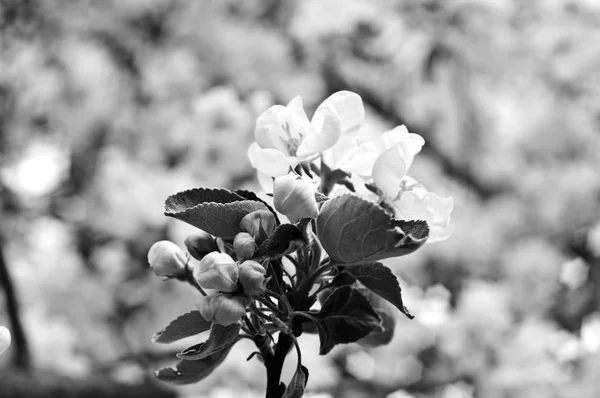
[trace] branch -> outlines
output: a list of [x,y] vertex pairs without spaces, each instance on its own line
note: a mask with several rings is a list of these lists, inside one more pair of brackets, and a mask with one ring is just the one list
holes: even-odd
[[7,310],[11,326],[11,333],[14,344],[15,352],[13,359],[14,366],[20,369],[29,370],[31,367],[31,359],[29,351],[28,344],[25,332],[21,322],[19,306],[17,296],[12,278],[9,271],[8,266],[5,260],[3,249],[3,241],[0,237],[0,284],[3,288],[6,302]]

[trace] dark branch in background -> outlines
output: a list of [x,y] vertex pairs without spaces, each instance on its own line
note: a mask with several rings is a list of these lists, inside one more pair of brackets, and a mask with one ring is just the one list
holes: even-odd
[[[426,138],[433,135],[428,131],[420,131],[409,124],[399,115],[392,104],[373,90],[351,81],[339,70],[337,58],[332,55],[325,60],[321,68],[327,91],[326,96],[340,90],[349,90],[355,92],[361,96],[364,103],[394,125],[406,125],[412,133],[420,134]],[[447,175],[474,191],[482,199],[488,199],[506,190],[507,188],[486,183],[473,174],[470,167],[458,164],[440,150],[435,141],[429,139],[421,152],[431,158],[440,165]]]
[[26,335],[20,319],[19,305],[14,286],[5,258],[3,250],[3,240],[0,236],[0,283],[4,292],[7,310],[10,322],[10,328],[14,352],[13,361],[15,368],[28,370],[31,366],[31,360]]

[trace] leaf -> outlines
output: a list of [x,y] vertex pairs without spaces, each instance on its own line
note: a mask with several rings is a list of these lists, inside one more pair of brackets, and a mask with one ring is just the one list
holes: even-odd
[[239,225],[240,221],[246,214],[258,210],[267,210],[267,206],[260,201],[252,200],[246,200],[242,195],[223,189],[212,189],[198,188],[181,192],[168,197],[165,203],[165,215],[184,221],[213,235],[225,239],[232,239],[240,230]]
[[401,294],[401,289],[397,278],[389,268],[378,262],[365,264],[345,268],[345,272],[350,274],[363,284],[367,288],[378,295],[391,303],[410,319],[415,318],[404,305]]
[[324,203],[317,219],[317,234],[323,246],[333,261],[345,264],[356,264],[409,254],[424,244],[429,234],[429,229],[425,221],[408,221],[396,220],[380,206],[351,194],[346,194],[334,198]]
[[201,315],[199,311],[192,311],[177,318],[166,327],[152,336],[152,341],[158,343],[171,343],[178,340],[201,333],[210,329],[211,325],[211,322],[205,320]]
[[307,383],[309,374],[308,370],[305,366],[301,365],[299,370],[297,369],[292,379],[286,389],[284,394],[282,398],[301,398],[304,394],[304,390]]
[[269,236],[257,249],[254,254],[252,259],[256,261],[262,261],[268,259],[276,259],[293,252],[299,249],[307,243],[300,229],[296,226],[292,224],[282,224],[277,227]]
[[176,385],[182,385],[195,383],[205,378],[213,372],[225,359],[229,353],[232,346],[226,348],[216,352],[200,360],[193,361],[189,360],[180,361],[175,368],[170,367],[161,369],[155,372],[156,377],[161,381]]
[[375,330],[381,330],[381,320],[366,297],[357,290],[349,286],[343,286],[333,291],[324,303],[320,311],[312,316],[317,319],[320,326],[319,331],[320,343],[320,355],[326,355],[336,344],[355,342]]
[[239,338],[240,325],[237,323],[226,326],[224,326],[217,324],[213,324],[211,330],[209,337],[205,342],[192,346],[177,354],[178,358],[186,360],[199,360],[207,357],[234,344]]
[[254,201],[258,201],[264,204],[271,213],[275,216],[276,224],[276,225],[280,225],[280,221],[275,210],[265,201],[256,195],[254,192],[240,189],[235,189],[237,190],[232,191],[244,198],[244,199]]

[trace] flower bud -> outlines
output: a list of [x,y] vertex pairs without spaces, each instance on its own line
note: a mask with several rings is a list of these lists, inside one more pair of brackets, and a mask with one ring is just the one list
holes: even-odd
[[218,247],[215,238],[207,232],[200,230],[199,233],[189,236],[185,239],[184,243],[188,251],[194,259],[200,260],[207,254],[218,250]]
[[315,195],[316,191],[316,187],[310,180],[300,178],[293,174],[287,175],[275,178],[273,196],[275,209],[286,216],[293,223],[303,218],[313,218],[317,217],[319,213]]
[[215,251],[204,256],[200,262],[194,266],[194,276],[202,288],[211,289],[216,289],[222,292],[233,292],[238,290],[238,269],[234,261],[229,255]]
[[240,232],[235,236],[233,244],[236,255],[238,260],[243,260],[252,258],[252,256],[257,248],[257,245],[253,237],[248,233],[244,232]]
[[240,222],[240,229],[250,234],[254,239],[257,245],[260,245],[271,233],[275,229],[276,221],[274,214],[270,211],[264,210],[258,210],[245,215]]
[[248,260],[239,265],[239,280],[245,293],[249,295],[261,295],[265,290],[265,277],[266,271],[264,267],[256,261]]
[[1,354],[10,346],[11,342],[11,335],[9,331],[6,327],[2,326],[0,326],[0,354]]
[[245,296],[226,294],[215,294],[217,295],[202,296],[196,304],[196,306],[204,319],[211,322],[225,326],[232,324],[236,322],[246,314],[246,307],[249,303],[249,299]]
[[174,243],[166,240],[162,240],[153,244],[148,253],[148,262],[157,276],[163,276],[171,278],[180,276],[184,274],[187,261],[187,255]]

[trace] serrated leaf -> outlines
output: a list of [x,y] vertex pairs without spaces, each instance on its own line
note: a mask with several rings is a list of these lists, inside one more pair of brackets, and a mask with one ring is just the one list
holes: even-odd
[[199,188],[181,192],[168,197],[165,203],[165,215],[184,221],[213,235],[225,239],[232,239],[240,230],[239,225],[240,221],[246,214],[258,210],[267,210],[267,206],[260,201],[248,200],[236,193],[223,189],[212,189]]
[[156,377],[161,381],[176,385],[182,385],[195,383],[200,381],[212,373],[225,359],[229,353],[232,346],[231,346],[216,352],[211,355],[200,360],[193,361],[187,360],[180,361],[175,368],[170,367],[161,369],[155,372]]
[[351,194],[346,194],[334,198],[324,203],[317,219],[317,234],[323,246],[333,261],[345,264],[355,264],[408,254],[414,251],[424,244],[428,236],[429,230],[425,221],[405,221],[393,219],[390,214],[378,205]]
[[388,301],[400,310],[404,314],[411,319],[414,317],[404,305],[402,300],[401,289],[397,278],[390,269],[378,262],[365,264],[345,268],[345,272],[350,274],[359,281],[367,288],[376,294]]
[[304,394],[304,390],[308,380],[309,373],[306,367],[301,365],[299,370],[297,369],[292,379],[286,389],[284,394],[282,398],[301,398]]
[[381,320],[366,297],[357,290],[349,286],[343,286],[334,290],[324,303],[320,311],[312,316],[317,319],[319,324],[320,350],[320,355],[326,355],[336,344],[350,343],[354,342],[367,335],[375,330],[381,330]]
[[236,323],[227,326],[223,326],[218,324],[212,324],[211,331],[209,337],[205,342],[192,346],[177,354],[178,358],[186,360],[199,360],[207,357],[234,344],[239,338],[240,325]]
[[254,254],[252,260],[261,261],[268,259],[276,259],[293,252],[299,249],[307,243],[300,229],[296,226],[292,224],[282,224],[277,227],[269,236],[257,249]]
[[152,341],[158,343],[171,343],[178,340],[201,333],[210,329],[211,325],[211,322],[205,320],[201,315],[199,311],[192,311],[175,319],[166,327],[152,336]]

